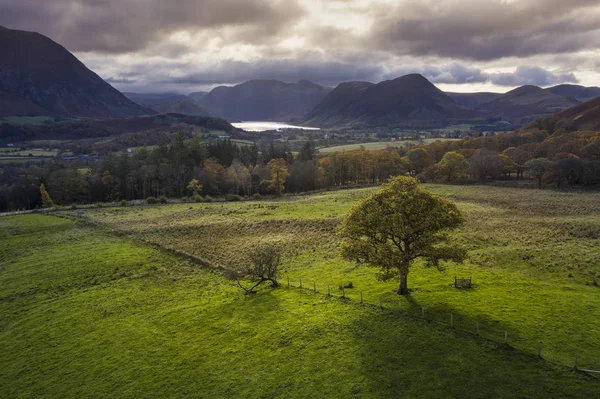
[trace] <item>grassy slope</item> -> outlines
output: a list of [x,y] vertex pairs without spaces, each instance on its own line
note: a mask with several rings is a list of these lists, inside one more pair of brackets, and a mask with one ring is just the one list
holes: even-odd
[[[580,364],[585,367],[600,369],[600,289],[592,283],[600,281],[600,258],[597,250],[600,236],[600,195],[559,193],[546,191],[483,187],[427,186],[432,190],[455,200],[466,215],[467,224],[458,237],[471,251],[471,261],[459,266],[451,266],[443,273],[417,265],[409,277],[409,285],[417,290],[409,299],[398,299],[392,292],[396,286],[395,282],[383,283],[376,281],[375,270],[353,265],[340,259],[337,253],[336,229],[341,218],[357,200],[368,194],[372,189],[355,190],[284,199],[280,201],[218,204],[192,204],[90,211],[87,215],[92,219],[167,247],[183,250],[222,265],[237,266],[245,262],[244,254],[259,242],[273,242],[287,247],[286,273],[297,285],[301,277],[310,287],[315,281],[323,292],[328,283],[335,289],[341,284],[352,281],[355,288],[346,292],[349,297],[357,299],[361,290],[366,300],[378,304],[378,296],[384,296],[391,307],[411,308],[416,311],[425,306],[429,315],[447,323],[452,311],[458,326],[474,332],[476,323],[480,321],[484,335],[501,342],[507,330],[512,345],[529,352],[536,353],[538,341],[543,341],[544,357],[561,364],[572,364],[575,351],[579,352]],[[455,275],[473,277],[476,288],[470,291],[458,291],[451,287]]]
[[0,391],[4,397],[132,397],[324,397],[496,397],[592,397],[600,391],[598,380],[517,352],[417,320],[350,302],[293,289],[263,290],[256,297],[244,298],[218,275],[142,244],[70,221],[35,214],[0,219]]

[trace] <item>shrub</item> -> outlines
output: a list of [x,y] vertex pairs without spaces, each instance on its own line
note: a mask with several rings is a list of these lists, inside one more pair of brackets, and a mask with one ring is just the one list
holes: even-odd
[[193,197],[193,201],[197,203],[202,202],[203,200],[202,196],[198,194],[195,194]]
[[253,200],[257,201],[261,200],[261,195],[258,193],[257,193],[252,196]]
[[156,204],[158,203],[158,199],[154,197],[148,197],[146,201],[147,201],[148,204]]
[[121,200],[120,203],[120,205],[124,207],[127,206],[127,201],[125,200]]
[[213,199],[210,195],[206,195],[204,198],[204,201],[207,202],[212,202],[213,200]]
[[161,204],[166,204],[168,202],[168,198],[167,197],[163,195],[164,196],[160,196],[159,199],[158,199]]
[[242,197],[238,195],[234,194],[227,194],[225,198],[226,200],[226,201],[230,202],[237,201],[241,201],[242,199]]
[[75,210],[77,209],[77,205],[75,204],[74,204],[70,206],[70,209]]

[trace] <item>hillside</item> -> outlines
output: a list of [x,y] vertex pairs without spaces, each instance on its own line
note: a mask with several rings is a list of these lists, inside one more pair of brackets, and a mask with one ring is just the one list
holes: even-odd
[[340,85],[332,92],[305,118],[303,123],[323,127],[329,127],[350,124],[362,124],[375,126],[388,125],[440,125],[451,120],[473,119],[479,116],[478,112],[460,106],[421,75],[413,74],[375,84],[361,83],[344,83]]
[[224,132],[232,132],[237,129],[224,120],[211,117],[176,114],[161,114],[157,115],[127,118],[116,118],[105,120],[86,120],[68,121],[39,125],[13,125],[6,123],[0,125],[0,143],[9,143],[15,141],[61,139],[87,139],[121,135],[129,133],[171,131],[175,131],[190,127],[197,127],[209,130],[216,130]]
[[209,93],[207,92],[193,92],[189,94],[188,97],[196,101],[200,101],[203,98]]
[[529,122],[541,117],[554,114],[572,106],[578,103],[576,100],[558,95],[552,93],[537,86],[523,86],[516,89],[512,90],[492,101],[475,108],[489,117],[502,119],[514,123],[524,123]]
[[561,128],[570,131],[600,131],[600,97],[567,109],[553,116],[536,120],[522,129],[537,128],[541,130],[547,130],[551,132]]
[[453,101],[462,106],[469,108],[475,108],[479,106],[490,102],[502,96],[502,93],[483,92],[467,93],[463,93],[445,92]]
[[99,77],[62,46],[41,34],[0,27],[0,117],[11,116],[34,116],[38,115],[53,116],[106,118],[138,116],[155,113],[154,112],[134,103]]
[[160,104],[170,103],[187,99],[185,95],[174,93],[139,93],[125,92],[124,95],[131,100],[140,105],[149,107]]
[[180,100],[172,102],[156,104],[150,107],[157,112],[162,113],[173,113],[196,116],[212,116],[212,112],[200,105],[198,102],[191,98],[185,98]]
[[547,88],[546,90],[554,94],[566,97],[570,97],[580,102],[586,102],[597,97],[600,97],[600,87],[586,87],[578,85],[572,85],[565,84]]
[[267,121],[288,122],[303,117],[329,94],[329,89],[307,81],[302,81],[295,83],[286,83],[274,80],[252,80],[233,87],[220,86],[214,89],[199,100],[200,105],[204,106],[218,116],[231,121]]

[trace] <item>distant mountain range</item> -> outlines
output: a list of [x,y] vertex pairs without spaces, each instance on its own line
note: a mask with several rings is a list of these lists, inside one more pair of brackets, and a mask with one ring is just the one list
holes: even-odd
[[233,87],[220,86],[216,88],[198,100],[199,104],[213,112],[216,116],[224,118],[230,121],[270,121],[287,122],[302,118],[324,99],[331,90],[327,88],[308,81],[300,81],[296,83],[289,83],[273,80],[252,80]]
[[38,33],[15,30],[0,27],[0,117],[44,115],[51,116],[105,118],[138,116],[155,113],[131,101],[89,69],[74,56],[63,47],[50,39]]
[[396,79],[374,84],[359,82],[345,83],[340,85],[329,94],[304,120],[304,124],[325,127],[356,124],[373,125],[414,125],[425,126],[434,123],[475,119],[482,116],[477,111],[459,105],[420,74],[411,74]]
[[[73,118],[121,118],[164,113],[198,116],[212,116],[233,121],[268,121],[289,122],[325,128],[356,125],[378,127],[420,127],[437,128],[459,123],[482,124],[499,122],[520,125],[553,114],[600,96],[600,88],[574,85],[560,85],[544,89],[534,86],[523,86],[505,93],[444,93],[419,74],[408,75],[376,84],[365,82],[345,82],[332,89],[304,80],[294,83],[287,83],[275,80],[253,80],[231,87],[220,86],[209,92],[195,92],[187,96],[175,93],[121,93],[103,80],[64,48],[41,34],[0,27],[0,118],[10,116],[47,116]],[[582,120],[588,118],[584,112]]]
[[569,97],[560,96],[536,86],[523,86],[510,91],[491,101],[483,104],[476,107],[476,109],[484,114],[488,117],[503,119],[513,123],[519,124],[526,123],[541,117],[554,114],[577,104],[579,102]]

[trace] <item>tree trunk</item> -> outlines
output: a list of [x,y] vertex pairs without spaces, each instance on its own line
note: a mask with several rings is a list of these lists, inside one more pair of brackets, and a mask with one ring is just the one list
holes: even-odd
[[400,295],[408,295],[409,293],[409,291],[407,285],[407,276],[405,275],[401,275],[400,278],[400,283],[399,290],[396,292]]

